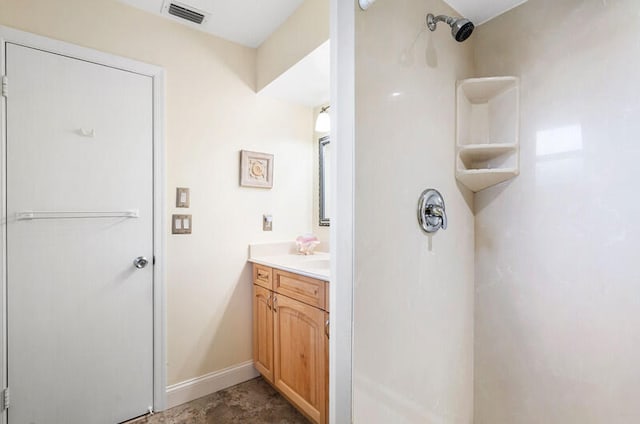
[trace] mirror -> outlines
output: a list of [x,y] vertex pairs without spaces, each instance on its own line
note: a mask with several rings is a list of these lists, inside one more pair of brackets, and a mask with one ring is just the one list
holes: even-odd
[[330,137],[326,136],[319,139],[319,226],[330,226],[330,220],[329,213],[330,211],[330,168],[331,158]]

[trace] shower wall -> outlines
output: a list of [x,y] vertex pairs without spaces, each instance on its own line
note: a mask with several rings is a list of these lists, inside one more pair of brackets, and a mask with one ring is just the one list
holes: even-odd
[[476,194],[475,424],[628,424],[640,422],[640,278],[640,191],[635,184],[640,175],[640,8],[637,0],[533,0],[480,27],[474,35],[476,64],[479,76],[514,75],[521,77],[521,175],[514,180]]
[[[473,75],[473,40],[457,44],[446,24],[440,24],[437,33],[425,32],[427,12],[456,13],[439,0],[393,0],[376,2],[367,12],[356,11],[356,135],[354,344],[353,348],[354,396],[353,410],[355,423],[394,423],[471,424],[473,416],[473,323],[474,224],[471,193],[458,186],[454,177],[455,80]],[[417,202],[422,190],[432,187],[440,190],[445,197],[450,227],[430,237],[423,233],[417,222]]]

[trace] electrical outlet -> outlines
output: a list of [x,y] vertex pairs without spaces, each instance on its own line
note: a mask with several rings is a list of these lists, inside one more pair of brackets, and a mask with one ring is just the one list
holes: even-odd
[[264,214],[263,217],[263,231],[272,231],[273,218],[272,215],[268,214]]

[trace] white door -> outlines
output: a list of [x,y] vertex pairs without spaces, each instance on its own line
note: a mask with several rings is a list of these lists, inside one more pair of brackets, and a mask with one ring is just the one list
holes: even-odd
[[[8,412],[8,424],[58,424],[117,423],[145,413],[153,403],[153,103],[152,78],[134,73],[14,44],[7,44],[5,61],[9,85],[7,101],[7,328],[8,380],[11,402]],[[133,260],[140,255],[149,259],[149,265],[138,270]],[[124,211],[137,211],[138,217],[118,217]],[[33,219],[20,219],[24,211],[34,211]]]

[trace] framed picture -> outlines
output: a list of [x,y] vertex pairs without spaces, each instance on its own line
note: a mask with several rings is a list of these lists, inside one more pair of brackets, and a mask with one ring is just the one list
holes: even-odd
[[274,156],[271,154],[241,150],[240,173],[240,185],[244,187],[273,188],[273,168]]

